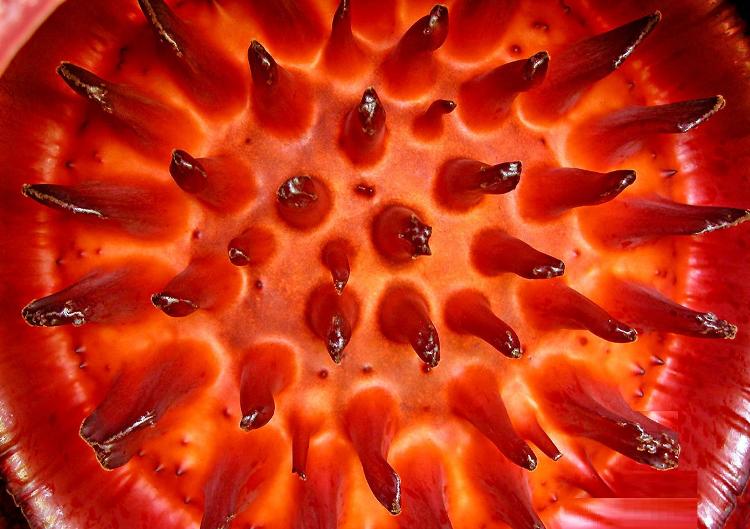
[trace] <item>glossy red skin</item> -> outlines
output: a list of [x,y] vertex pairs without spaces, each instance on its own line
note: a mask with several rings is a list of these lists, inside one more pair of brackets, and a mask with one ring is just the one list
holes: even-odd
[[[148,492],[131,483],[120,483],[105,491],[85,478],[99,468],[85,445],[65,445],[61,452],[55,440],[58,431],[77,432],[84,400],[74,383],[60,383],[61,370],[54,356],[62,345],[52,332],[28,328],[18,317],[18,309],[29,300],[25,291],[14,288],[15,277],[32,277],[37,281],[49,281],[47,273],[28,274],[45,266],[29,253],[4,262],[2,270],[2,310],[4,350],[1,355],[0,416],[4,434],[0,448],[11,489],[33,523],[54,521],[57,527],[85,527],[84,520],[96,527],[97,514],[81,512],[55,520],[56,502],[76,510],[83,508],[55,495],[54,486],[75,484],[78,499],[96,495],[102,514],[108,511],[126,525],[133,512],[126,506],[148,501]],[[736,27],[736,21],[726,9],[713,2],[637,2],[612,9],[606,1],[594,1],[607,25],[621,23],[657,7],[665,13],[664,27],[641,51],[645,63],[661,65],[652,72],[654,85],[666,91],[671,99],[699,97],[708,93],[722,93],[732,104],[732,109],[681,141],[695,166],[682,174],[680,191],[687,202],[748,206],[750,195],[745,169],[750,163],[750,82],[741,79],[737,69],[748,70],[747,44],[738,31],[727,36],[727,27]],[[749,336],[741,330],[736,341],[712,344],[708,355],[703,341],[681,338],[671,341],[672,358],[655,397],[667,409],[681,409],[680,433],[683,440],[683,465],[699,469],[700,518],[704,527],[747,526],[747,501],[743,494],[750,464],[750,449],[747,445],[750,408],[745,389],[750,385],[750,367],[746,358]],[[747,245],[750,229],[743,227],[703,239],[678,242],[677,266],[687,274],[682,299],[703,310],[713,310],[742,326],[750,324],[750,308],[736,301],[750,299],[745,263],[750,255]],[[2,166],[18,168],[0,186],[8,201],[2,213],[2,224],[9,227],[2,235],[3,248],[18,247],[16,226],[36,210],[18,194],[18,184],[25,180],[23,159],[2,160]],[[162,514],[145,510],[135,524],[169,526]],[[31,107],[25,116],[2,116],[4,126],[0,138],[9,141],[14,122],[36,114]],[[55,467],[75,460],[76,468],[67,468],[61,481]],[[53,462],[35,457],[37,453],[55,454]],[[25,382],[23,395],[6,388],[18,388],[19,379]],[[28,354],[26,344],[36,344],[38,356]],[[55,285],[36,285],[34,291],[50,291]]]
[[[679,193],[686,201],[697,204],[724,203],[730,205],[747,204],[750,199],[750,177],[744,168],[750,161],[750,81],[737,75],[750,69],[750,56],[746,39],[732,9],[717,2],[650,2],[618,7],[612,20],[627,20],[642,9],[661,9],[664,14],[665,27],[642,49],[644,62],[656,65],[652,70],[655,84],[676,99],[693,97],[700,93],[721,93],[734,102],[731,110],[681,142],[695,165],[693,169],[683,173]],[[669,347],[675,354],[654,400],[684,413],[680,434],[683,441],[682,465],[699,469],[699,520],[707,528],[731,527],[744,528],[750,521],[745,490],[750,472],[750,448],[746,442],[750,433],[750,400],[745,390],[750,382],[750,333],[741,330],[735,341],[722,341],[709,349],[697,339],[679,338]],[[687,273],[683,297],[701,307],[711,306],[735,320],[741,329],[750,321],[750,306],[745,302],[750,294],[745,264],[750,254],[750,229],[741,226],[736,232],[719,234],[711,239],[679,241],[678,248],[679,267]],[[593,4],[605,10],[610,4],[600,1]],[[676,34],[689,34],[693,38],[679,39]],[[680,373],[680,380],[670,377],[670,373]]]

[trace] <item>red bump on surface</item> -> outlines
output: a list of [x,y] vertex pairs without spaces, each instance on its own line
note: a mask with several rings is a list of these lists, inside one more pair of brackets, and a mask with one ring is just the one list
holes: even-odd
[[160,238],[167,237],[184,222],[184,212],[180,210],[180,203],[169,190],[149,184],[138,184],[127,186],[102,182],[87,182],[72,186],[53,184],[25,184],[22,189],[24,195],[47,207],[61,211],[79,220],[96,224],[101,227],[122,230],[134,236]]
[[194,259],[186,269],[176,276],[158,292],[151,296],[152,304],[169,316],[176,317],[185,317],[199,309],[210,310],[216,310],[230,302],[236,297],[241,281],[236,269],[223,259],[212,257]]
[[508,115],[512,104],[519,94],[534,89],[544,80],[550,59],[549,54],[545,51],[541,51],[527,59],[510,62],[502,65],[486,73],[478,75],[462,84],[459,91],[458,106],[459,115],[472,130],[481,131],[487,131],[492,130],[501,125]]
[[367,67],[367,56],[352,31],[351,0],[340,0],[339,4],[333,17],[331,33],[324,52],[324,60],[327,70],[333,75],[344,78],[355,77]]
[[602,289],[604,303],[614,315],[639,329],[655,332],[668,332],[687,336],[724,339],[735,339],[737,332],[737,326],[720,318],[715,313],[696,311],[672,301],[656,290],[645,285],[634,282],[610,278],[606,282],[606,288]]
[[399,263],[407,262],[421,256],[428,256],[432,253],[428,243],[432,233],[432,227],[425,224],[416,212],[410,208],[397,205],[391,205],[380,211],[375,218],[373,225],[373,238],[375,246],[382,256],[394,262]]
[[665,134],[682,134],[690,131],[707,121],[726,106],[725,99],[720,95],[714,97],[690,100],[663,105],[647,106],[637,106],[621,109],[602,116],[596,117],[580,125],[572,137],[571,148],[575,152],[585,149],[585,158],[603,166],[611,166],[620,162],[635,154],[644,147],[647,140],[656,135]]
[[521,302],[530,319],[541,329],[585,329],[608,341],[616,343],[625,343],[634,342],[637,338],[637,331],[626,324],[615,319],[595,303],[558,280],[539,284],[526,284],[520,292]]
[[267,262],[275,253],[277,244],[273,234],[269,229],[263,226],[252,226],[243,231],[241,234],[231,240],[228,245],[228,253],[229,259],[235,266],[258,266]]
[[171,143],[183,141],[195,127],[194,123],[182,112],[153,99],[132,86],[108,82],[83,68],[68,62],[62,62],[57,69],[58,74],[71,90],[88,100],[103,113],[111,118],[114,125],[124,132],[127,138],[134,140],[144,149],[156,155],[169,151]]
[[240,377],[240,403],[242,418],[239,424],[243,430],[252,430],[260,428],[268,423],[273,416],[275,408],[274,395],[280,392],[289,384],[294,373],[294,352],[287,347],[279,344],[260,344],[252,347],[244,356]]
[[310,124],[313,112],[313,101],[311,88],[300,74],[294,73],[278,65],[268,51],[258,41],[253,41],[248,49],[248,60],[252,77],[252,107],[258,121],[266,129],[282,137],[291,137],[301,134]]
[[398,515],[401,511],[401,479],[389,464],[387,458],[390,442],[397,428],[398,414],[398,407],[392,396],[381,388],[371,388],[362,391],[353,396],[349,402],[344,418],[346,429],[360,460],[368,485],[379,502],[393,515]]
[[534,470],[537,466],[537,459],[534,453],[514,429],[499,390],[495,376],[489,371],[483,368],[467,368],[451,383],[449,391],[449,403],[454,413],[468,421],[495,445],[502,454],[515,464],[527,470]]
[[580,100],[586,91],[597,81],[604,78],[622,65],[654,29],[661,19],[661,13],[657,11],[652,14],[623,25],[601,34],[567,45],[558,54],[553,50],[554,61],[546,81],[541,88],[525,97],[525,109],[534,119],[551,120],[558,119],[573,108]]
[[594,241],[611,247],[623,249],[651,242],[662,237],[702,234],[732,227],[747,221],[750,217],[750,210],[716,206],[705,206],[676,203],[660,197],[644,198],[639,197],[615,202],[606,208],[601,208],[585,212],[581,220],[585,233]]
[[89,323],[122,323],[135,320],[148,310],[148,292],[163,273],[152,269],[145,265],[130,264],[121,268],[94,270],[71,285],[53,294],[34,300],[26,305],[21,312],[24,319],[29,325],[47,327],[66,325],[80,326]]
[[250,170],[237,160],[226,156],[202,158],[196,158],[181,150],[175,150],[172,154],[169,170],[171,175],[179,187],[184,191],[195,196],[207,205],[223,212],[232,211],[244,206],[252,197],[254,193],[254,184]]
[[187,342],[176,342],[156,353],[149,363],[136,367],[127,366],[115,379],[104,399],[84,421],[80,430],[81,437],[92,447],[101,465],[108,470],[125,465],[135,454],[146,440],[158,434],[158,421],[173,407],[180,404],[201,386],[206,385],[216,376],[214,362],[200,344]]
[[461,211],[466,211],[480,204],[485,195],[498,195],[508,193],[514,190],[518,184],[521,176],[522,166],[521,161],[506,162],[495,165],[491,165],[474,160],[463,158],[447,160],[440,169],[436,181],[435,191],[440,202],[446,207]]
[[447,301],[445,307],[445,320],[452,331],[461,334],[470,334],[478,337],[486,342],[508,358],[520,358],[522,353],[520,342],[518,336],[512,328],[493,313],[489,301],[486,296],[476,290],[463,290],[452,295]]
[[554,376],[538,371],[537,378],[545,381],[536,387],[535,392],[540,398],[542,408],[550,419],[566,432],[595,440],[632,459],[660,470],[668,470],[676,467],[679,461],[680,449],[677,433],[631,409],[617,390],[599,379],[580,363],[558,359],[548,360],[555,363]]
[[475,266],[481,273],[490,276],[494,276],[506,273],[512,273],[527,279],[548,279],[560,276],[564,273],[565,267],[564,263],[558,259],[543,253],[533,248],[524,242],[511,236],[501,229],[490,229],[482,232],[476,236],[472,244],[472,259]]
[[619,170],[606,173],[600,173],[574,168],[550,168],[535,171],[525,177],[518,191],[521,212],[531,218],[546,219],[553,218],[573,208],[603,204],[614,199],[624,190],[635,182],[636,174],[631,170]]
[[331,272],[334,287],[339,295],[342,293],[349,279],[350,273],[350,269],[349,256],[354,253],[350,243],[343,239],[337,239],[329,242],[323,247],[321,256],[323,263]]
[[244,105],[247,95],[241,72],[220,50],[177,17],[172,9],[162,0],[138,0],[139,6],[152,30],[171,60],[172,64],[181,77],[181,84],[190,95],[193,101],[207,111],[227,114]]
[[435,5],[426,16],[421,18],[411,26],[386,59],[383,65],[384,78],[388,91],[400,98],[410,99],[420,95],[434,83],[437,75],[432,56],[433,52],[442,46],[448,36],[449,22],[448,8],[441,5]]
[[331,208],[331,196],[325,184],[316,177],[303,175],[292,177],[283,182],[276,193],[277,211],[282,220],[289,225],[297,229],[304,230],[316,227],[326,218]]
[[309,0],[281,0],[273,2],[262,0],[251,0],[247,5],[253,19],[258,21],[258,27],[262,29],[264,37],[286,58],[292,58],[298,61],[306,61],[312,59],[324,41],[325,36],[324,29],[316,2]]
[[427,366],[431,368],[436,367],[440,359],[440,343],[437,331],[430,318],[428,305],[422,296],[412,287],[406,284],[394,284],[384,293],[379,310],[380,329],[388,339],[398,343],[408,343]]
[[377,93],[372,86],[365,90],[359,103],[346,113],[343,121],[340,139],[340,144],[344,152],[353,164],[366,166],[376,163],[383,155],[386,142],[386,113],[382,103]]
[[426,111],[418,115],[413,122],[412,129],[415,136],[427,141],[434,139],[442,134],[444,129],[444,116],[453,112],[456,107],[456,103],[451,100],[439,99],[432,102],[429,106]]
[[331,284],[325,284],[314,290],[310,295],[307,307],[307,320],[312,330],[324,343],[330,357],[337,364],[341,363],[344,355],[344,350],[350,340],[359,316],[359,305],[357,301],[349,291],[339,293]]

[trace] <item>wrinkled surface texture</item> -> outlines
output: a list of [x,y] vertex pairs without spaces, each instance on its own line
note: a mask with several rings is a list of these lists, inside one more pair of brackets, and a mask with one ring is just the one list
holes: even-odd
[[[636,228],[618,220],[623,200],[656,195],[683,204],[750,209],[750,50],[732,7],[712,0],[545,0],[501,2],[492,36],[477,45],[466,25],[479,1],[445,1],[448,15],[425,0],[355,0],[344,2],[354,35],[329,30],[340,5],[334,0],[169,1],[188,46],[211,50],[185,60],[158,39],[135,1],[68,0],[56,10],[8,65],[0,80],[0,464],[8,488],[35,529],[222,529],[421,529],[746,528],[750,523],[750,498],[745,491],[750,471],[750,223],[706,234],[662,238],[658,216],[646,216]],[[663,19],[619,69],[590,86],[560,120],[544,117],[544,75],[567,45],[658,11]],[[596,133],[597,120],[624,107],[701,100],[719,107],[721,93],[727,107],[685,134],[640,137],[608,159],[616,134]],[[636,281],[700,313],[714,313],[739,327],[733,340],[680,335],[621,316],[620,280]],[[615,173],[621,186],[600,201],[532,187],[549,166]],[[61,79],[79,72],[65,60],[117,85],[81,98]],[[506,97],[488,112],[478,74],[532,57],[497,77]],[[80,209],[63,212],[55,189],[24,184],[62,184]],[[638,230],[635,244],[607,245],[607,237],[623,228]],[[0,47],[35,29],[21,21],[22,3],[8,23],[18,28]],[[30,302],[57,292],[57,314]],[[453,177],[461,172],[478,179],[467,193]],[[431,33],[409,27],[429,12]],[[553,215],[539,199],[565,205]]]

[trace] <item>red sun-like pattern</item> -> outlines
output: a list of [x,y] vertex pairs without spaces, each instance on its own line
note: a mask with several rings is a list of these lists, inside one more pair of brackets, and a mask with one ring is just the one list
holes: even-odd
[[745,489],[748,476],[748,242],[750,135],[749,49],[731,9],[713,1],[456,0],[437,5],[422,0],[68,1],[56,10],[18,53],[0,78],[3,257],[0,371],[0,456],[8,486],[33,528],[416,529],[744,528],[750,520]]

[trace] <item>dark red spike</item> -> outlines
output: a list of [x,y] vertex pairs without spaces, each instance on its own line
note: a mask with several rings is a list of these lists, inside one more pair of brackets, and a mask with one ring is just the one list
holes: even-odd
[[232,239],[228,245],[228,253],[229,259],[235,266],[259,266],[264,264],[272,258],[276,250],[276,242],[273,233],[267,228],[263,226],[253,226],[243,231],[240,235]]
[[532,506],[528,482],[523,470],[505,458],[497,457],[497,449],[483,438],[475,438],[464,453],[466,464],[465,468],[467,480],[479,494],[476,500],[485,504],[493,520],[506,524],[513,529],[544,529],[544,526]]
[[436,367],[440,359],[440,344],[437,331],[429,316],[429,308],[427,303],[421,295],[412,287],[404,284],[399,284],[389,288],[384,295],[380,306],[379,317],[381,330],[388,339],[400,343],[409,343],[422,361],[430,368]]
[[331,198],[328,189],[322,181],[315,177],[303,175],[290,178],[281,185],[277,192],[277,210],[283,221],[294,228],[304,230],[314,228],[324,221],[331,208]]
[[183,150],[173,150],[169,169],[170,174],[180,188],[184,191],[191,194],[197,194],[205,190],[208,185],[208,176],[205,169],[199,161]]
[[248,50],[248,58],[253,82],[252,99],[254,113],[261,124],[277,135],[285,137],[300,135],[310,124],[312,119],[312,106],[313,94],[307,82],[278,65],[274,59],[262,45],[253,40]]
[[607,173],[601,173],[574,168],[547,168],[528,175],[519,189],[519,197],[521,210],[525,216],[544,219],[559,215],[572,208],[602,204],[615,198],[626,188],[635,182],[636,172],[631,170],[618,170]]
[[750,219],[750,210],[715,206],[699,206],[675,203],[662,197],[625,199],[612,202],[607,208],[593,208],[581,217],[581,223],[586,234],[591,238],[602,243],[606,246],[624,248],[640,245],[665,236],[674,236],[702,234],[735,226]]
[[466,61],[481,60],[487,57],[488,52],[497,49],[503,40],[505,32],[520,4],[520,0],[457,0],[452,6],[452,21],[451,32],[447,43],[447,47],[452,55]]
[[524,286],[521,296],[522,303],[530,317],[534,320],[539,327],[550,329],[585,329],[608,341],[616,343],[627,343],[635,341],[638,337],[635,329],[615,319],[592,301],[559,281],[552,281],[539,285],[530,284]]
[[135,265],[115,270],[95,270],[67,288],[42,298],[34,300],[22,309],[22,316],[29,325],[48,327],[64,325],[80,326],[87,323],[123,323],[133,320],[148,309],[148,293],[153,283],[158,282],[163,273],[156,269]]
[[528,404],[523,411],[523,416],[518,416],[514,415],[514,419],[513,423],[515,428],[523,438],[531,442],[548,457],[553,461],[557,461],[562,457],[562,453],[539,423],[535,413]]
[[398,515],[401,511],[401,479],[386,460],[391,440],[397,428],[397,404],[391,395],[381,388],[371,388],[359,392],[350,400],[345,417],[345,425],[353,446],[359,457],[368,484],[376,498],[391,514]]
[[442,46],[448,35],[449,24],[448,9],[442,5],[435,5],[431,9],[429,14],[421,18],[412,25],[399,42],[396,49],[396,53],[402,56],[407,55],[414,55],[427,52],[433,52]]
[[343,239],[337,239],[329,242],[324,246],[321,257],[324,264],[331,272],[334,287],[340,296],[348,281],[350,274],[349,256],[353,251],[349,242]]
[[572,109],[591,85],[619,68],[656,26],[661,19],[661,12],[657,12],[633,21],[609,31],[572,44],[559,53],[554,54],[555,59],[543,86],[526,97],[527,108],[530,115],[537,119],[552,120],[557,119]]
[[199,198],[202,202],[225,212],[235,210],[248,202],[253,194],[253,183],[248,169],[240,161],[227,157],[203,158],[195,158],[183,150],[173,150],[169,169],[172,177],[182,190]]
[[400,455],[395,464],[403,481],[403,511],[397,520],[399,529],[413,529],[418,527],[422,529],[452,529],[452,525],[447,512],[445,495],[446,479],[441,460],[441,452],[432,444],[423,443],[417,448],[413,448]]
[[310,459],[310,467],[309,477],[300,487],[300,497],[296,503],[298,510],[292,529],[338,529],[341,525],[345,495],[347,489],[344,477],[348,468],[347,461],[342,459],[342,454],[347,454],[351,451],[338,440],[330,440],[315,447],[314,451]]
[[216,48],[200,37],[178,18],[163,0],[138,0],[139,5],[150,26],[163,45],[182,77],[182,86],[186,88],[191,97],[204,109],[225,112],[245,104],[246,99],[245,84],[237,67],[219,52]]
[[181,201],[168,190],[153,186],[124,186],[100,182],[92,182],[70,186],[51,184],[25,184],[21,190],[24,195],[45,206],[71,214],[82,220],[94,222],[102,226],[109,226],[121,229],[132,235],[142,237],[160,237],[171,235],[185,217]]
[[338,364],[342,361],[344,350],[351,338],[352,331],[357,322],[359,314],[359,306],[357,300],[348,292],[340,294],[329,284],[323,284],[312,292],[308,300],[306,312],[308,324],[315,334],[325,342],[327,350],[333,361]]
[[484,195],[498,195],[508,193],[514,190],[519,182],[523,164],[519,161],[501,163],[493,166],[477,161],[465,158],[457,158],[446,161],[439,171],[436,183],[436,194],[441,203],[449,208],[466,211],[480,204],[483,199]]
[[310,440],[313,428],[308,417],[302,412],[296,412],[293,416],[290,422],[290,429],[292,433],[292,473],[297,474],[301,480],[306,481],[308,476],[306,472]]
[[141,447],[144,440],[156,434],[157,423],[168,410],[189,397],[200,387],[206,384],[215,377],[216,372],[213,359],[208,357],[204,348],[189,342],[178,342],[167,349],[160,351],[149,364],[138,368],[129,367],[116,377],[104,399],[83,422],[80,429],[80,435],[94,450],[101,465],[109,470],[125,465]]
[[481,273],[490,276],[499,275],[505,273],[512,273],[528,279],[547,279],[560,276],[564,273],[565,267],[563,262],[551,256],[541,253],[522,241],[511,236],[502,230],[494,229],[481,232],[474,240],[472,246],[472,259],[474,264]]
[[711,312],[698,312],[676,303],[650,287],[632,282],[609,278],[604,291],[606,298],[605,305],[617,316],[640,329],[659,332],[666,332],[695,337],[727,339],[735,339],[737,332],[737,327],[725,320],[721,319]]
[[170,317],[185,317],[199,309],[210,310],[220,307],[234,296],[239,291],[242,280],[238,270],[232,267],[222,259],[210,258],[200,258],[192,261],[185,270],[176,276],[159,292],[151,295],[151,303]]
[[457,415],[468,421],[486,437],[513,463],[527,470],[533,471],[537,465],[537,459],[534,453],[514,430],[504,403],[501,397],[496,378],[492,373],[482,368],[467,368],[452,383],[449,394],[449,401],[452,411]]
[[545,50],[525,59],[507,63],[488,72],[477,76],[463,83],[460,88],[458,102],[458,110],[461,117],[470,129],[481,131],[494,130],[503,121],[509,112],[512,104],[519,94],[531,90],[540,84],[545,77],[549,62],[549,55]]
[[205,505],[200,529],[227,529],[231,524],[232,520],[258,496],[264,484],[269,482],[276,473],[278,463],[277,450],[284,442],[273,429],[265,429],[247,434],[234,429],[228,429],[218,436],[215,460],[207,467],[211,469],[204,488]]
[[315,58],[325,40],[325,29],[316,2],[309,0],[276,0],[270,2],[266,0],[250,0],[248,4],[251,11],[251,19],[256,21],[257,25],[263,32],[263,36],[278,53],[295,63],[310,62]]
[[293,361],[294,353],[285,346],[280,344],[269,343],[254,346],[245,356],[242,365],[240,376],[240,404],[242,416],[239,424],[240,428],[246,431],[258,429],[265,425],[272,419],[275,409],[274,396],[281,392],[287,385],[293,376],[294,368]]
[[451,296],[445,304],[445,321],[453,331],[462,334],[471,334],[482,339],[508,358],[520,358],[522,354],[520,343],[517,335],[513,329],[500,319],[492,312],[489,301],[486,296],[475,290],[463,290]]
[[631,409],[616,388],[608,386],[605,382],[599,380],[580,363],[576,363],[561,357],[555,357],[546,365],[547,373],[538,372],[538,383],[533,385],[547,418],[570,435],[583,436],[601,443],[640,463],[646,464],[660,470],[667,470],[677,467],[680,451],[677,433]]
[[388,91],[399,97],[406,98],[417,97],[435,82],[436,72],[431,54],[441,46],[447,38],[449,22],[448,9],[441,5],[434,5],[429,14],[416,21],[401,39],[393,51],[386,59],[383,64],[384,79],[387,85]]
[[662,134],[678,134],[688,132],[708,120],[725,106],[725,100],[721,95],[709,98],[684,101],[665,105],[632,107],[622,109],[584,123],[571,135],[572,146],[585,160],[592,160],[603,165],[615,165],[640,151],[644,146],[644,141],[655,135]]
[[324,52],[324,62],[329,72],[339,77],[346,78],[352,78],[362,73],[368,65],[368,59],[352,32],[351,21],[351,8],[349,0],[341,0],[334,15],[331,34]]
[[254,85],[257,86],[257,90],[261,92],[268,91],[279,84],[279,72],[280,68],[273,58],[261,44],[253,40],[248,50],[248,60]]
[[432,234],[432,228],[422,222],[418,214],[408,207],[393,205],[385,207],[376,217],[373,224],[373,238],[375,246],[381,255],[395,262],[407,262],[421,256],[428,256],[432,254],[429,245],[429,240]]
[[349,159],[356,165],[372,165],[382,157],[385,148],[386,138],[386,114],[383,106],[374,88],[366,89],[360,102],[345,115],[340,138],[340,145]]
[[453,112],[456,107],[456,103],[451,100],[439,99],[432,102],[428,108],[424,113],[420,114],[414,119],[412,129],[415,135],[426,141],[436,138],[442,134],[444,127],[444,116]]
[[169,150],[169,146],[177,142],[187,141],[187,136],[195,130],[195,124],[181,112],[166,106],[129,86],[108,82],[83,68],[64,61],[57,67],[57,73],[74,92],[90,101],[104,113],[110,116],[119,124],[125,127],[130,136],[139,142],[140,146],[158,155]]

